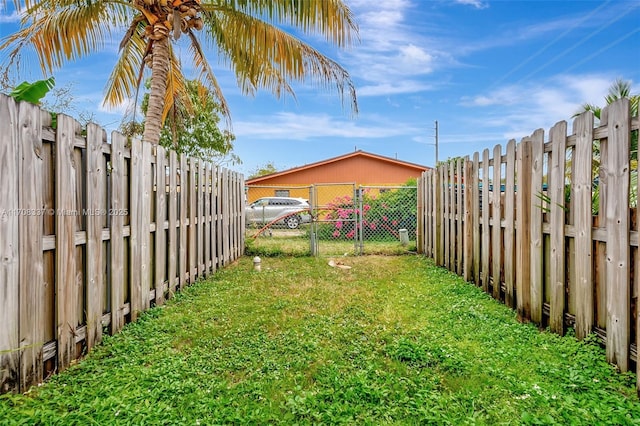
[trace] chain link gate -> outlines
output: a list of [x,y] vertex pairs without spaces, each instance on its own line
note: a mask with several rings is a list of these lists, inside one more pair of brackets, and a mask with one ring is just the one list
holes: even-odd
[[358,214],[358,224],[359,254],[397,254],[415,249],[417,234],[417,186],[360,186],[357,191],[358,201],[358,206],[356,210]]
[[334,184],[314,184],[312,190],[312,209],[314,220],[310,237],[312,255],[331,256],[359,254],[358,248],[357,227],[358,220],[357,216],[356,189],[355,183],[336,183]]

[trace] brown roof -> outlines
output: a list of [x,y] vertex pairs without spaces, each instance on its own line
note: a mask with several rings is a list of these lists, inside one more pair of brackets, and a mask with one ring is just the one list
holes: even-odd
[[360,150],[356,150],[356,151],[343,155],[297,167],[257,177],[246,181],[245,183],[249,185],[258,183],[264,180],[297,172],[313,168],[359,156],[366,157],[406,167],[413,168],[421,172],[432,169],[430,167],[414,163],[403,161],[389,157],[371,153]]

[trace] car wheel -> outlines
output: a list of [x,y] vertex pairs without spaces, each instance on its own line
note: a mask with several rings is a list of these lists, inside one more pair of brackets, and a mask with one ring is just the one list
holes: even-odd
[[290,229],[294,229],[298,228],[300,221],[300,219],[296,216],[290,216],[285,219],[285,225]]

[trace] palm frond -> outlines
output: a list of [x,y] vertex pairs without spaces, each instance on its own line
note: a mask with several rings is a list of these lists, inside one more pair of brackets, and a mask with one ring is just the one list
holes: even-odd
[[301,40],[269,23],[236,10],[225,10],[224,12],[204,13],[205,29],[218,48],[222,59],[228,63],[235,72],[244,94],[251,94],[258,88],[265,88],[278,97],[284,92],[293,93],[287,81],[301,81],[312,80],[324,88],[332,86],[337,89],[344,103],[346,91],[350,99],[352,112],[357,113],[357,100],[355,88],[347,71],[336,62],[328,58]]
[[149,45],[142,37],[143,28],[138,27],[123,43],[118,60],[111,73],[106,86],[104,103],[108,105],[117,105],[124,102],[133,96],[137,87],[139,87],[141,80],[141,72],[144,68],[144,59],[149,49]]

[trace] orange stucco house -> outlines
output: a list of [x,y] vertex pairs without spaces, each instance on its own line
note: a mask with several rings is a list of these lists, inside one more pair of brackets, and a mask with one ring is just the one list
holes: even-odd
[[310,198],[310,186],[316,185],[316,193],[321,204],[328,201],[338,195],[352,195],[354,186],[385,186],[402,185],[409,179],[413,177],[417,178],[430,167],[358,150],[353,152],[340,156],[255,178],[246,181],[247,191],[247,202],[252,202],[259,198],[269,196],[284,196]]

